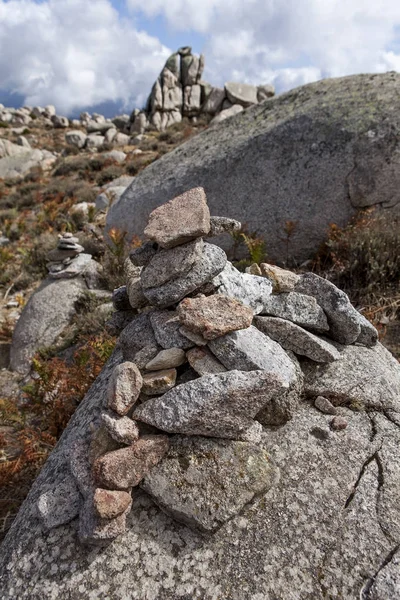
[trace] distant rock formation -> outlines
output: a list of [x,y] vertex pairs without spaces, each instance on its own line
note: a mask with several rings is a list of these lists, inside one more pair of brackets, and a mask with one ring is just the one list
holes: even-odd
[[193,54],[191,47],[182,47],[168,58],[159,76],[153,86],[144,110],[134,110],[131,116],[131,133],[142,134],[149,128],[164,130],[175,123],[181,122],[183,117],[196,118],[203,114],[214,116],[218,114],[217,122],[235,114],[274,95],[274,88],[270,85],[255,86],[247,84],[233,83],[226,83],[224,88],[214,87],[201,79],[205,64],[204,55],[197,56]]

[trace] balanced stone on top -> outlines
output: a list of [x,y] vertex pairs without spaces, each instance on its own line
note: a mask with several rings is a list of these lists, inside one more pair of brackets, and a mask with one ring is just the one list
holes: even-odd
[[207,235],[210,230],[210,214],[206,199],[204,188],[198,187],[192,189],[173,199],[152,211],[149,217],[149,221],[144,233],[151,240],[158,243],[163,248],[172,248],[178,245],[183,244],[195,238]]
[[50,251],[47,255],[47,260],[48,262],[47,267],[51,275],[52,274],[59,274],[66,269],[71,262],[71,260],[75,258],[85,250],[79,243],[79,239],[73,236],[69,233],[64,233],[58,240],[57,248]]

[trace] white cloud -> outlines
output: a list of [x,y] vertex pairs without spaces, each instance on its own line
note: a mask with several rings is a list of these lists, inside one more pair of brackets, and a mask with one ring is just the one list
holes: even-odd
[[400,2],[393,0],[304,0],[225,0],[148,0],[126,0],[132,11],[140,11],[148,17],[164,16],[169,27],[179,31],[193,30],[206,36],[205,51],[207,69],[204,77],[214,83],[222,84],[226,80],[233,79],[257,83],[275,83],[279,89],[285,89],[323,77],[346,75],[361,72],[375,72],[399,68],[400,55],[392,51],[390,47],[400,26]]
[[69,113],[73,110],[107,101],[119,101],[126,104],[127,111],[143,104],[153,82],[170,51],[155,38],[142,31],[137,31],[128,21],[121,19],[109,0],[47,0],[39,4],[31,0],[0,0],[0,86],[4,89],[22,94],[29,105],[55,104],[59,112]]
[[59,112],[70,113],[84,107],[110,101],[125,103],[127,112],[134,106],[142,106],[158,73],[170,51],[158,39],[135,26],[136,17],[163,17],[168,28],[180,34],[182,46],[189,43],[193,32],[200,34],[206,59],[205,79],[216,85],[232,80],[253,83],[272,83],[281,91],[321,78],[363,72],[375,72],[400,69],[399,43],[393,43],[400,30],[400,2],[396,0],[289,0],[145,0],[125,0],[131,11],[131,20],[123,18],[112,6],[111,0],[0,0],[0,87],[24,95],[26,104],[55,104]]

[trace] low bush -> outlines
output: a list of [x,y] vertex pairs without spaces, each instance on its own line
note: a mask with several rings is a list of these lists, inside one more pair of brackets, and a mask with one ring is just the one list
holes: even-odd
[[48,272],[46,266],[47,262],[47,256],[48,252],[56,247],[58,240],[57,234],[47,233],[42,234],[34,240],[32,247],[29,249],[24,258],[23,265],[24,270],[29,274],[43,278],[47,276]]
[[0,486],[2,490],[2,499],[0,505],[0,537],[4,536],[42,466],[57,442],[72,415],[111,354],[115,345],[115,339],[106,334],[102,334],[96,337],[91,337],[84,341],[76,351],[71,362],[55,357],[46,359],[37,357],[33,364],[36,375],[36,379],[24,389],[26,398],[22,408],[10,400],[0,399],[0,419],[2,423],[13,426],[13,434],[8,436],[4,433],[0,434]]
[[315,269],[323,272],[339,287],[349,293],[354,302],[367,303],[373,299],[374,295],[383,295],[398,291],[400,279],[400,218],[390,215],[369,210],[361,214],[345,228],[341,229],[334,225],[331,226],[328,240],[319,254],[315,263]]
[[96,177],[96,181],[99,186],[103,186],[113,180],[119,177],[125,173],[124,167],[120,165],[115,164],[107,167],[102,170]]

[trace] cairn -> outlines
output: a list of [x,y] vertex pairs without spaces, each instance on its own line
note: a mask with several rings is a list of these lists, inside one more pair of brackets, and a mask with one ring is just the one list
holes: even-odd
[[[285,424],[297,410],[304,390],[304,371],[310,363],[322,365],[339,360],[346,345],[374,346],[377,341],[377,331],[351,304],[347,296],[331,283],[312,273],[298,274],[267,264],[253,265],[246,274],[238,271],[227,259],[224,250],[206,240],[213,235],[240,230],[241,224],[231,219],[210,216],[204,189],[195,187],[151,212],[145,234],[149,241],[132,251],[126,263],[127,284],[114,292],[115,316],[122,317],[125,324],[117,344],[123,360],[113,370],[101,413],[89,441],[77,442],[70,456],[72,483],[66,488],[47,491],[38,500],[39,512],[45,525],[51,527],[65,523],[79,515],[79,535],[82,543],[105,544],[122,534],[138,487],[147,492],[166,513],[196,530],[211,533],[237,514],[257,495],[275,486],[280,473],[261,446],[263,437],[268,435],[268,428]],[[340,396],[325,397],[314,391],[315,408],[332,416],[331,430],[342,430],[348,424],[337,412]],[[74,238],[66,237],[57,251],[69,251],[75,242]]]
[[75,237],[70,233],[65,233],[59,237],[59,240],[56,248],[50,251],[47,255],[47,262],[46,266],[49,272],[49,277],[55,279],[74,277],[82,272],[91,259],[91,255],[84,253],[84,249],[79,243],[79,239]]

